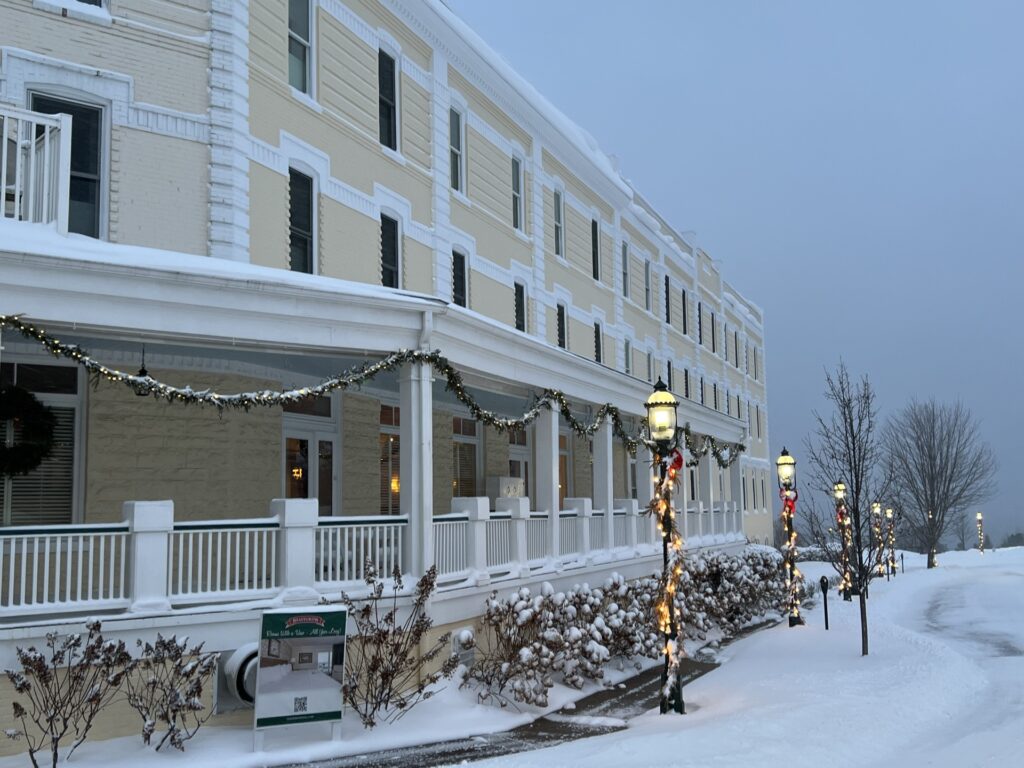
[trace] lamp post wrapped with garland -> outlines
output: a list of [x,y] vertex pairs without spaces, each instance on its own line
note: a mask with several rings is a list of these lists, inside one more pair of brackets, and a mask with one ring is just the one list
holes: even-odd
[[852,545],[852,536],[851,525],[845,502],[846,487],[844,482],[839,481],[834,484],[833,492],[836,505],[836,515],[838,530],[842,541],[841,560],[841,569],[842,573],[840,582],[838,586],[838,590],[846,601],[852,601],[853,584],[851,579],[850,558],[850,552]]
[[[659,376],[653,392],[646,401],[648,416],[648,434],[656,449],[654,460],[659,470],[659,480],[650,509],[656,516],[663,546],[663,566],[656,605],[658,628],[664,639],[664,661],[661,683],[660,711],[663,715],[671,710],[681,714],[685,713],[680,663],[684,653],[679,631],[680,618],[675,598],[682,573],[683,542],[676,525],[675,512],[672,506],[672,491],[676,481],[676,476],[683,463],[678,453],[677,409],[678,403]],[[670,467],[669,454],[677,454]]]
[[983,515],[980,510],[976,515],[978,539],[978,545],[980,554],[984,554],[984,542],[983,519]]
[[872,534],[872,542],[877,573],[880,577],[885,571],[885,541],[882,529],[882,510],[880,502],[875,502],[871,504]]
[[887,525],[888,559],[888,574],[894,577],[896,573],[895,548],[895,520],[892,508],[886,508],[885,514]]
[[793,520],[798,494],[796,488],[796,461],[784,446],[776,463],[780,498],[782,502],[782,520],[786,537],[784,559],[785,581],[787,596],[787,609],[790,627],[799,626],[805,623],[800,614],[800,605],[802,589],[802,576],[796,564],[796,540],[797,536]]

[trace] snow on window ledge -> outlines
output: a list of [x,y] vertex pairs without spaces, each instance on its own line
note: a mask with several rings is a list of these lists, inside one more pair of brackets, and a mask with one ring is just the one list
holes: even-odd
[[73,0],[33,0],[33,5],[35,9],[57,14],[78,20],[98,24],[102,26],[112,26],[112,18],[107,8],[102,5],[94,5]]

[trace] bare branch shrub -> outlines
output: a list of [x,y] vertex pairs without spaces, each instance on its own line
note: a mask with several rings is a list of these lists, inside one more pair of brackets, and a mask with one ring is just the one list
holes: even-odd
[[142,719],[142,740],[147,745],[151,744],[153,733],[160,722],[168,728],[156,746],[157,751],[167,742],[180,751],[184,751],[184,742],[191,739],[212,714],[212,709],[207,711],[202,701],[203,688],[216,671],[216,654],[202,654],[202,643],[190,648],[187,639],[165,638],[158,633],[155,644],[136,642],[142,650],[133,673],[125,677],[126,700]]

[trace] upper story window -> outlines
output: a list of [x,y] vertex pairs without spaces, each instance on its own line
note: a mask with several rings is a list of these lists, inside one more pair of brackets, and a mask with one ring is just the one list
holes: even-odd
[[453,293],[453,303],[463,307],[467,307],[467,278],[466,259],[465,255],[457,251],[453,251],[452,255]]
[[717,353],[717,339],[716,320],[716,316],[714,312],[710,312],[711,326],[711,349],[713,353]]
[[624,372],[627,374],[632,375],[632,346],[630,341],[627,338],[624,342]]
[[717,383],[713,383],[713,405],[715,410],[719,410],[719,403],[718,390]]
[[669,275],[665,275],[664,282],[664,293],[665,315],[665,320],[666,324],[671,324],[672,320],[671,305],[671,291],[670,293],[671,280]]
[[690,378],[688,369],[684,369],[684,397],[688,399],[691,397],[690,391]]
[[289,169],[289,241],[290,245],[289,264],[290,271],[314,274],[313,200],[313,179],[294,169]]
[[72,117],[72,130],[68,230],[72,232],[96,238],[100,236],[102,185],[102,125],[102,110],[97,107],[32,93],[31,110],[46,114],[66,113]]
[[647,259],[644,266],[645,296],[645,309],[650,312],[652,308],[652,281],[651,262]]
[[567,348],[567,336],[566,309],[564,305],[558,303],[556,310],[556,336],[558,346],[564,349]]
[[526,300],[525,285],[517,281],[514,285],[514,314],[515,326],[517,330],[526,332]]
[[648,351],[646,354],[646,377],[648,382],[653,382],[654,378],[654,360],[652,352]]
[[703,375],[702,377],[701,375],[699,383],[699,390],[700,402],[702,405],[706,404],[705,395],[705,384]]
[[382,286],[396,288],[400,288],[400,264],[399,227],[397,219],[381,214],[381,260]]
[[311,44],[310,25],[310,7],[309,0],[289,0],[288,7],[288,68],[289,84],[294,88],[304,93],[310,93],[310,50]]
[[698,302],[697,313],[697,318],[698,324],[697,328],[698,332],[698,344],[703,345],[703,319],[702,302]]
[[623,297],[629,298],[630,292],[629,254],[628,243],[623,242],[621,252],[622,293]]
[[594,322],[594,349],[595,361],[599,363],[603,362],[603,335],[601,326],[599,322]]
[[671,360],[666,361],[666,373],[667,385],[670,392],[674,391],[674,371],[673,364]]
[[681,291],[681,300],[682,322],[682,331],[684,335],[688,335],[688,308],[687,293],[684,287]]
[[753,377],[755,380],[759,380],[758,369],[758,352],[757,347],[753,347]]
[[562,194],[560,190],[555,190],[553,196],[554,241],[555,255],[564,258],[564,206]]
[[522,161],[517,157],[512,157],[511,161],[512,181],[512,224],[515,229],[523,231],[523,192],[524,182]]
[[450,150],[451,172],[451,189],[465,193],[465,164],[464,141],[463,118],[460,112],[453,108],[450,111]]
[[393,150],[397,150],[398,112],[396,73],[395,59],[381,49],[378,53],[379,105],[379,116],[380,144]]
[[600,280],[601,276],[600,261],[600,226],[597,220],[593,219],[591,223],[592,251],[592,275],[595,280]]
[[739,368],[738,359],[739,346],[738,331],[734,331],[733,335],[734,337],[733,349],[734,351],[734,363],[735,367]]

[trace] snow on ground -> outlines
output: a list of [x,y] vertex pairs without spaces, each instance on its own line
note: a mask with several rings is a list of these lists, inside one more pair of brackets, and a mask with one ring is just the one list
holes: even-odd
[[[684,689],[689,715],[671,717],[651,712],[630,722],[629,730],[528,753],[499,758],[480,765],[507,768],[578,766],[620,768],[624,766],[827,766],[831,768],[903,765],[964,767],[1021,765],[1020,745],[1024,730],[1024,548],[944,554],[939,557],[939,569],[927,572],[923,556],[906,554],[907,572],[890,582],[873,582],[868,603],[871,655],[861,658],[858,602],[844,602],[830,591],[830,632],[823,629],[821,601],[807,612],[808,625],[795,630],[781,624],[726,648],[720,655],[723,666]],[[828,571],[813,564],[801,564],[802,570],[817,577]]]

